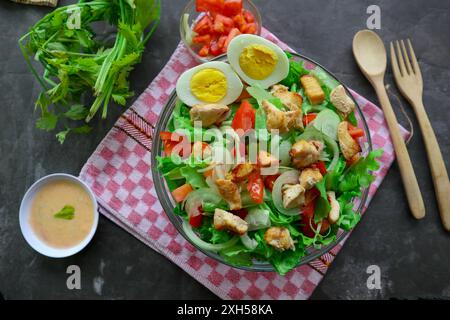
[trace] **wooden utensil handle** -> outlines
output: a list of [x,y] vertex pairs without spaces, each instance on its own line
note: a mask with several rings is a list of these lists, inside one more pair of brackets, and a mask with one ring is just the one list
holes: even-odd
[[381,80],[379,83],[375,83],[374,85],[378,98],[383,109],[385,118],[387,122],[393,143],[403,183],[411,212],[416,219],[422,219],[425,215],[425,209],[421,193],[407,149],[403,137],[401,136],[396,117],[391,105],[384,86],[384,84]]
[[425,143],[428,158],[430,166],[437,200],[442,221],[444,228],[448,231],[450,231],[450,186],[449,179],[445,163],[437,140],[435,134],[425,110],[422,100],[418,99],[417,101],[411,101],[415,111],[422,133],[423,139]]

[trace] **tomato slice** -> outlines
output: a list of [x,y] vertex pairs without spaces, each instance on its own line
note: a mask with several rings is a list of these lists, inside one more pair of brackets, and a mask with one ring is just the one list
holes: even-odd
[[229,33],[224,45],[224,49],[226,50],[229,44],[233,38],[241,34],[240,30],[236,28],[233,28]]
[[196,11],[199,12],[222,12],[223,10],[224,4],[224,0],[196,0]]
[[243,14],[246,21],[246,22],[251,23],[255,22],[255,18],[253,14],[249,11],[247,10],[243,10]]
[[312,168],[316,168],[319,169],[319,170],[323,177],[327,172],[327,170],[324,162],[323,161],[319,161],[311,165]]
[[348,123],[348,131],[350,135],[354,139],[356,140],[357,139],[364,136],[364,130],[358,127],[356,127]]
[[209,45],[204,45],[199,51],[199,56],[204,57],[208,56],[209,54],[210,49]]
[[240,208],[242,209],[235,210],[231,210],[232,213],[240,217],[241,219],[245,219],[248,214],[248,210],[244,208]]
[[223,7],[223,14],[227,16],[233,16],[241,12],[243,8],[243,1],[241,0],[225,0]]
[[245,133],[248,130],[253,129],[255,126],[255,117],[256,111],[253,107],[248,100],[243,100],[240,105],[240,106],[237,110],[231,125],[234,130],[242,129]]
[[217,56],[221,54],[222,52],[222,50],[217,39],[213,39],[211,42],[210,47],[210,54],[214,56]]
[[272,193],[274,183],[276,179],[280,176],[280,174],[276,174],[274,175],[270,175],[265,177],[264,179],[264,183],[265,187],[267,187]]
[[175,201],[179,203],[183,201],[189,193],[193,191],[193,189],[191,185],[187,183],[179,187],[172,191],[172,194],[175,200]]
[[241,12],[233,17],[233,21],[234,21],[236,27],[242,32],[243,28],[246,27],[247,23],[245,19],[243,14]]
[[211,34],[213,29],[213,23],[211,19],[208,15],[204,15],[195,25],[193,29],[193,31],[199,35]]
[[230,31],[234,26],[234,22],[232,18],[228,17],[225,16],[221,14],[217,14],[214,20],[214,23],[213,28],[214,32],[221,34],[228,34]]
[[240,29],[242,33],[251,34],[256,34],[257,30],[256,23],[247,23]]
[[203,219],[203,214],[200,214],[196,216],[190,216],[189,219],[189,223],[193,228],[197,228],[201,227]]
[[221,53],[225,53],[224,47],[227,37],[226,35],[223,35],[219,37],[218,42],[218,46],[221,51]]
[[[317,225],[314,220],[314,215],[316,200],[314,200],[305,205],[302,212],[300,221],[302,225],[301,229],[304,235],[308,237],[312,238],[316,235],[313,229],[317,229]],[[320,233],[323,234],[329,229],[330,225],[327,219],[323,219],[322,222]]]
[[201,35],[195,36],[192,40],[193,43],[198,44],[209,44],[211,41],[211,36],[208,34],[204,34],[206,35]]
[[303,122],[304,126],[306,126],[314,120],[317,116],[317,114],[315,113],[309,113],[311,114],[307,114],[303,116]]
[[263,203],[264,191],[264,183],[260,173],[259,170],[255,170],[249,175],[248,180],[247,189],[249,193],[251,198],[256,204],[260,204]]

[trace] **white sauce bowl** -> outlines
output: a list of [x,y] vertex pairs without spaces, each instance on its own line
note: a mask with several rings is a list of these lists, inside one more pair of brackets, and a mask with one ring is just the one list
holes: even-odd
[[[46,256],[54,258],[61,258],[71,256],[79,252],[86,247],[93,237],[96,231],[99,217],[97,201],[93,192],[85,183],[78,178],[68,174],[60,173],[56,173],[44,177],[35,182],[26,192],[22,200],[19,213],[19,221],[22,234],[29,245],[38,252]],[[87,236],[79,243],[73,247],[63,248],[56,248],[51,246],[44,242],[38,237],[30,224],[31,205],[36,193],[46,184],[53,181],[59,181],[61,180],[68,180],[82,187],[88,194],[92,202],[94,210],[94,217],[91,229]]]

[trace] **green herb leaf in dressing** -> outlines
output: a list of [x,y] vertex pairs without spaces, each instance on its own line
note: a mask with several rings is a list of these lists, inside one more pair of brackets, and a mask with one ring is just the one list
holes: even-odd
[[60,211],[54,214],[54,217],[57,218],[69,220],[72,220],[74,217],[75,210],[73,206],[67,205],[65,205]]

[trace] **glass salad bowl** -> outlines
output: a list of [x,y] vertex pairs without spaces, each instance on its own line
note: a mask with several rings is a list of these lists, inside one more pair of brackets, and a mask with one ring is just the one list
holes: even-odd
[[[183,219],[174,212],[176,204],[169,190],[163,174],[157,169],[157,157],[163,155],[163,145],[160,136],[161,131],[166,131],[174,109],[177,100],[177,96],[174,90],[163,110],[155,127],[151,155],[153,180],[157,195],[166,214],[171,222],[182,236],[195,247],[209,257],[221,263],[228,265],[232,267],[249,271],[262,272],[271,272],[275,271],[272,265],[268,262],[254,260],[252,266],[245,266],[233,265],[228,262],[219,254],[202,249],[192,242],[183,229]],[[335,241],[320,247],[311,246],[306,248],[306,255],[302,257],[298,263],[297,267],[310,262],[318,258],[329,251],[341,242],[349,232],[339,228]],[[341,84],[348,90],[346,86],[339,81],[339,79],[326,69],[317,63],[303,55],[292,53],[292,59],[303,62],[306,69],[314,70],[316,76],[323,81],[331,81],[331,85],[336,85]],[[372,145],[368,125],[356,100],[349,94],[357,105],[355,113],[359,128],[363,128],[365,135],[360,141],[362,151],[361,154],[365,157],[372,149]],[[355,213],[361,214],[367,200],[369,188],[365,188],[361,190],[361,197],[353,199]],[[226,61],[226,56],[222,55],[214,59],[216,61]]]
[[[197,61],[202,62],[206,62],[216,58],[212,56],[201,57],[198,53],[202,45],[197,45],[192,43],[192,26],[203,17],[205,13],[196,11],[196,0],[190,0],[185,7],[181,15],[180,22],[180,35],[183,42],[185,46],[193,57],[195,57]],[[257,8],[254,3],[250,0],[243,0],[242,5],[244,9],[250,12],[253,16],[255,21],[256,27],[256,35],[261,35],[261,16]]]

